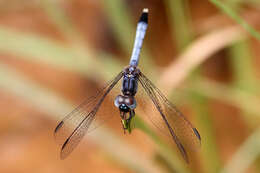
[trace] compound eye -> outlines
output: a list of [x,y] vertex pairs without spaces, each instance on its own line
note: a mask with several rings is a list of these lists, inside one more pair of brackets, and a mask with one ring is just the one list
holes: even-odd
[[121,95],[119,95],[115,98],[114,103],[114,104],[117,108],[118,107],[122,104],[124,103],[124,97]]
[[136,107],[136,101],[134,97],[129,97],[125,98],[125,104],[131,109],[135,109]]

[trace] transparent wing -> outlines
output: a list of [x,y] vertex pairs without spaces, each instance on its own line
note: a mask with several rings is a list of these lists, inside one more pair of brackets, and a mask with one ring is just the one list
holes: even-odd
[[148,115],[153,124],[161,131],[166,134],[172,137],[177,146],[180,151],[186,162],[188,162],[188,156],[186,150],[192,150],[197,148],[200,146],[201,140],[199,133],[192,125],[182,114],[161,92],[144,74],[140,73],[139,80],[145,91],[152,101],[157,111],[152,111],[152,108],[149,107],[149,111],[151,111]]
[[108,94],[114,87],[123,76],[123,72],[120,72],[117,76],[104,87],[97,95],[86,100],[70,113],[59,123],[55,129],[54,134],[55,138],[58,143],[62,145],[60,156],[62,159],[66,158],[74,149],[79,143],[88,130],[90,131],[96,128],[100,124],[110,119],[113,114],[111,111],[114,107],[114,102],[107,97]]

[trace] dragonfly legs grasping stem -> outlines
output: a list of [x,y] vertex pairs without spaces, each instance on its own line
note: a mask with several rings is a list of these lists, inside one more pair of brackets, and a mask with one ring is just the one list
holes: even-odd
[[[124,132],[125,135],[125,130],[128,130],[129,133],[131,133],[131,121],[134,116],[135,116],[135,111],[133,110],[128,111],[130,112],[121,112],[121,119]],[[129,115],[127,118],[127,113],[129,113]]]

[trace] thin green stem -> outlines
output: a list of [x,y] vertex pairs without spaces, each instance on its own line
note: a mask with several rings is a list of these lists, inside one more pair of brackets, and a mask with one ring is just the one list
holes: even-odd
[[233,75],[234,85],[240,89],[244,89],[248,91],[256,91],[257,89],[256,84],[256,80],[254,68],[252,61],[252,57],[250,52],[249,43],[247,40],[241,40],[236,43],[231,47],[230,48],[231,63]]
[[240,25],[247,31],[255,38],[260,41],[260,33],[257,31],[249,24],[236,13],[238,12],[236,12],[222,2],[218,0],[208,0],[212,3],[224,13],[226,14]]
[[164,1],[166,5],[167,11],[169,15],[170,16],[169,21],[171,25],[172,31],[173,29],[172,33],[174,33],[174,37],[172,38],[176,39],[176,42],[179,50],[181,50],[187,46],[191,41],[193,36],[192,31],[192,27],[190,24],[190,17],[189,12],[188,1],[184,0],[166,0]]
[[205,78],[199,78],[198,77],[197,82],[192,82],[192,84],[190,84],[190,87],[185,87],[184,89],[189,91],[195,92],[199,94],[212,99],[216,99],[224,102],[248,113],[253,117],[251,118],[259,119],[259,115],[260,109],[259,104],[260,106],[260,102],[257,96],[251,94],[240,89],[236,89],[216,82]]
[[48,64],[52,65],[76,72],[77,72],[90,78],[92,77],[94,73],[102,79],[110,80],[111,75],[109,76],[105,69],[109,69],[105,66],[111,66],[111,63],[115,62],[114,65],[116,68],[109,70],[111,74],[116,74],[118,69],[122,69],[122,66],[114,59],[108,59],[112,57],[106,57],[105,61],[106,60],[111,60],[110,63],[101,63],[103,59],[94,59],[90,57],[83,50],[81,53],[75,52],[75,49],[71,47],[63,45],[63,44],[57,41],[46,38],[38,35],[26,33],[18,32],[4,27],[0,27],[0,52],[7,53],[32,62]]
[[[217,152],[216,142],[214,138],[215,135],[211,126],[211,121],[209,111],[206,107],[207,107],[207,98],[202,95],[195,94],[193,93],[189,93],[190,97],[192,101],[192,107],[196,114],[196,118],[198,122],[196,127],[202,132],[202,139],[205,149],[203,153],[204,161],[204,165],[208,165],[205,169],[206,172],[213,172],[211,173],[217,172],[220,168],[220,160]],[[190,25],[190,21],[189,10],[187,1],[176,0],[172,1],[173,0],[167,0],[166,3],[168,8],[169,14],[171,17],[171,23],[176,39],[179,50],[180,51],[188,45],[192,40],[192,26]],[[198,68],[195,74],[194,72],[191,77],[195,79],[200,75]],[[212,159],[206,159],[210,157]]]
[[210,112],[207,105],[208,105],[208,98],[203,95],[199,93],[190,92],[190,97],[192,102],[192,106],[195,111],[197,123],[197,128],[199,131],[202,138],[202,148],[203,146],[202,152],[201,152],[204,159],[203,161],[205,165],[204,169],[204,173],[205,172],[217,173],[220,169],[221,164],[219,156],[218,148],[217,148],[215,136],[216,136],[212,126],[212,120],[210,116]]

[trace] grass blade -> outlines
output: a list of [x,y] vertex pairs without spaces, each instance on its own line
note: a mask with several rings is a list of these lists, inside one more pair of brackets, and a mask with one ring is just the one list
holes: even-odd
[[260,41],[260,33],[257,31],[249,24],[244,20],[233,10],[222,2],[218,0],[208,0],[212,3],[223,12],[233,19],[235,21],[240,25],[247,31],[248,31],[248,33],[255,38]]

